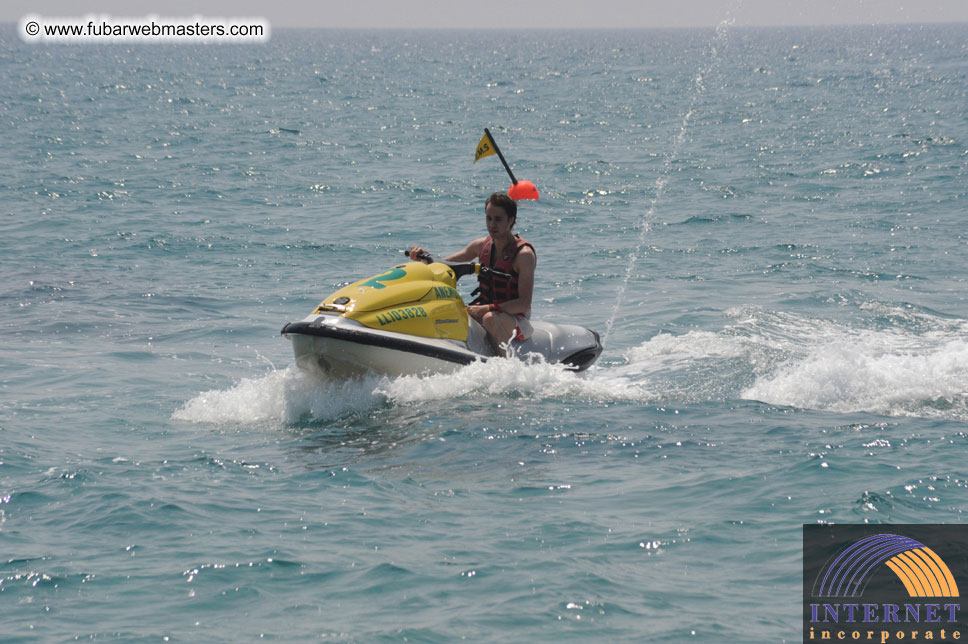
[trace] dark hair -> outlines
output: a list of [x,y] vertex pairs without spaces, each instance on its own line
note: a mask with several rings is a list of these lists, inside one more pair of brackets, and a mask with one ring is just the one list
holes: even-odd
[[507,193],[501,192],[494,192],[489,196],[485,202],[485,209],[488,205],[492,205],[502,208],[508,216],[511,226],[516,222],[517,204]]

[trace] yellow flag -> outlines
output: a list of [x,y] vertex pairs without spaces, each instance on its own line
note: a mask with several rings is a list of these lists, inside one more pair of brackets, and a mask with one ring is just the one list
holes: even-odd
[[476,163],[481,158],[495,154],[494,148],[491,144],[487,135],[485,135],[480,141],[477,147],[474,163]]

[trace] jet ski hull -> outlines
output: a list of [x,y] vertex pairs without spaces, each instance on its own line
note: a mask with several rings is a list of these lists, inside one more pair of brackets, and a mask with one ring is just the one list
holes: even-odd
[[389,376],[416,375],[452,371],[481,357],[453,341],[416,337],[397,333],[374,330],[346,319],[329,315],[314,315],[302,321],[287,324],[281,332],[292,340],[297,366],[307,371],[320,372],[339,377],[351,377],[375,373]]
[[[314,314],[299,322],[287,324],[282,331],[292,342],[297,365],[303,370],[323,373],[337,377],[351,377],[375,373],[394,376],[449,372],[478,360],[484,361],[494,356],[482,327],[473,320],[467,343],[451,340],[419,337],[393,332],[376,330],[336,315]],[[602,350],[598,334],[580,326],[533,322],[534,331],[529,339],[512,344],[513,353],[520,357],[537,352],[546,362],[561,363],[576,371],[583,371],[598,358]]]

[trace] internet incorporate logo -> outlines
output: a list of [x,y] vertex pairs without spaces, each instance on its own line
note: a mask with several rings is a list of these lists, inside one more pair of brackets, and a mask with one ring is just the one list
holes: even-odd
[[[964,580],[968,569],[968,526],[918,525],[898,526],[850,525],[804,525],[804,642],[831,641],[898,642],[960,642],[963,632],[968,640],[968,629],[962,618],[958,578]],[[924,542],[935,545],[945,558]]]
[[910,597],[959,597],[958,587],[948,567],[934,551],[914,539],[894,534],[879,534],[862,539],[846,549],[825,569],[822,579],[818,579],[819,589],[815,587],[813,595],[819,597],[859,597],[872,573],[882,564],[888,566],[902,582]]

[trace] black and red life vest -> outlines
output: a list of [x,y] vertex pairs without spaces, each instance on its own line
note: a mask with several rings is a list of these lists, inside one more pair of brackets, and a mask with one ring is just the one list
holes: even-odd
[[478,257],[481,264],[511,275],[511,279],[507,280],[490,275],[478,275],[479,286],[473,294],[479,295],[471,304],[479,304],[502,303],[519,298],[519,287],[518,272],[514,270],[513,264],[519,252],[525,247],[529,247],[534,253],[534,248],[532,244],[514,233],[514,245],[509,244],[503,250],[500,256],[493,252],[493,239],[488,235],[481,248]]

